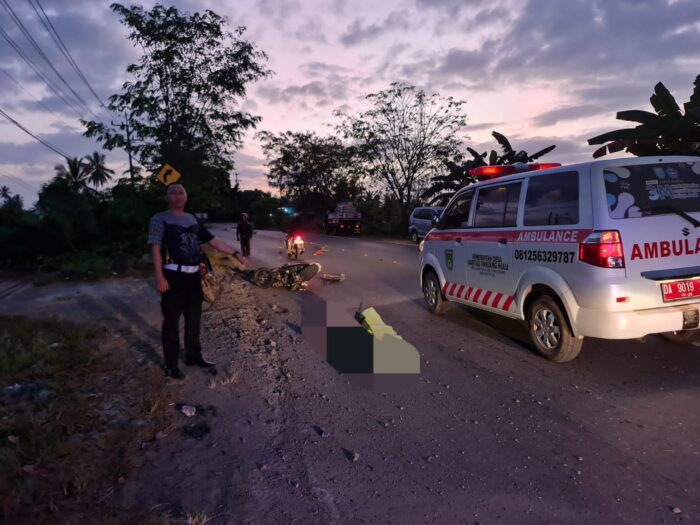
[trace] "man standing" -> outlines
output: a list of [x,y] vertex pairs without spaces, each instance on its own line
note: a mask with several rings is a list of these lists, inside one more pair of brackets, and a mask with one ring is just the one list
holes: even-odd
[[245,212],[241,214],[241,221],[238,223],[236,232],[237,240],[239,240],[241,245],[241,249],[243,256],[248,257],[250,256],[250,241],[252,237],[253,232],[253,228],[248,219],[248,214]]
[[166,194],[168,210],[154,215],[150,220],[148,240],[151,249],[157,289],[161,294],[161,308],[163,316],[162,339],[166,375],[176,379],[183,379],[184,375],[178,367],[178,362],[180,347],[179,332],[179,318],[184,315],[185,322],[185,364],[206,368],[213,368],[215,364],[205,360],[202,355],[200,341],[200,324],[203,299],[199,266],[202,254],[200,245],[206,244],[223,253],[233,255],[245,266],[245,259],[239,258],[237,251],[211,234],[204,226],[199,224],[194,216],[184,211],[187,200],[187,194],[182,184],[172,184],[167,187]]

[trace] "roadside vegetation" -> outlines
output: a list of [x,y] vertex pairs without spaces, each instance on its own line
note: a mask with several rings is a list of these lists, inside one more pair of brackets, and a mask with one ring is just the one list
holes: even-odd
[[[516,149],[505,135],[492,131],[498,147],[481,153],[469,144],[465,101],[426,92],[408,83],[395,82],[383,90],[367,94],[361,110],[328,112],[329,133],[323,136],[311,131],[257,132],[266,160],[268,184],[279,192],[279,197],[259,190],[242,190],[230,181],[235,171],[235,155],[247,133],[259,128],[261,118],[242,109],[250,85],[271,75],[265,53],[245,37],[246,27],[229,27],[228,20],[211,11],[190,13],[158,4],[149,10],[115,3],[111,6],[127,30],[129,39],[143,54],[126,69],[128,79],[107,103],[111,113],[124,116],[122,122],[83,121],[86,136],[96,138],[105,150],[123,149],[130,154],[129,168],[118,174],[106,166],[104,152],[96,151],[82,158],[65,158],[55,166],[55,176],[41,188],[37,205],[30,209],[6,187],[0,188],[0,266],[27,267],[72,274],[103,276],[146,268],[146,225],[150,216],[163,208],[163,186],[153,176],[166,162],[181,172],[190,196],[189,211],[208,214],[211,221],[234,221],[246,210],[257,228],[279,228],[287,218],[281,207],[291,207],[303,215],[309,227],[320,226],[324,217],[338,202],[353,201],[363,217],[363,233],[405,236],[408,216],[415,206],[445,204],[457,189],[473,182],[468,171],[479,166],[537,161],[555,149],[553,144],[533,153]],[[662,83],[657,84],[650,99],[654,111],[632,110],[618,112],[617,117],[638,126],[611,131],[588,140],[590,145],[601,145],[594,157],[625,150],[634,155],[700,154],[700,76],[688,101],[681,107]]]
[[[163,376],[156,366],[146,367],[134,361],[133,356],[122,355],[126,350],[109,343],[100,329],[88,328],[63,321],[0,317],[0,478],[0,498],[6,523],[89,523],[93,517],[104,523],[101,516],[113,516],[115,523],[129,523],[119,518],[120,510],[111,508],[106,503],[114,490],[139,464],[140,444],[149,442],[170,431],[171,421],[168,416],[169,397]],[[141,523],[149,523],[145,516]]]

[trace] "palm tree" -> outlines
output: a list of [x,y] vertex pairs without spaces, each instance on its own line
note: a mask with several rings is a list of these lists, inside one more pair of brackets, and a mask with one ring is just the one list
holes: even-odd
[[86,187],[86,180],[88,175],[87,168],[82,159],[75,158],[66,158],[66,165],[60,164],[55,165],[56,177],[59,179],[64,180],[74,189],[80,189]]
[[105,155],[95,151],[90,155],[85,157],[87,180],[87,182],[91,184],[96,188],[103,186],[109,182],[114,174],[114,170],[110,169],[105,166]]
[[1,199],[5,202],[9,201],[12,195],[10,190],[8,186],[4,185],[0,187],[0,199]]
[[700,155],[700,74],[695,79],[693,93],[682,111],[675,99],[662,82],[657,83],[650,100],[655,113],[641,110],[620,111],[615,117],[620,120],[635,122],[641,124],[633,128],[624,128],[605,133],[587,140],[590,145],[605,144],[593,153],[594,158],[623,150],[638,156],[675,155]]
[[552,145],[535,153],[530,154],[523,150],[519,151],[514,150],[509,140],[503,135],[493,130],[492,135],[501,146],[504,154],[500,154],[495,149],[489,152],[479,153],[471,147],[466,148],[473,158],[461,163],[461,156],[454,161],[446,160],[442,162],[448,170],[448,174],[441,175],[431,178],[433,184],[421,195],[425,199],[429,199],[430,205],[445,204],[454,193],[462,187],[476,180],[468,174],[470,170],[478,167],[490,165],[500,165],[531,162],[552,151],[556,146]]

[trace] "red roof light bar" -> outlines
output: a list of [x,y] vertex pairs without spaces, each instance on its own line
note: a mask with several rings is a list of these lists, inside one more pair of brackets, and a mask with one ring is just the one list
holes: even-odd
[[469,170],[469,175],[479,180],[486,180],[522,172],[548,169],[562,166],[560,163],[532,163],[528,164],[517,164],[507,165],[483,166]]

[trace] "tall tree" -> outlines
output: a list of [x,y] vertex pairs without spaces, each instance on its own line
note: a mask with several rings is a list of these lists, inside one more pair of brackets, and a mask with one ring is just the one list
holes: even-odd
[[370,178],[390,192],[399,203],[403,220],[407,222],[411,207],[427,185],[430,177],[438,175],[442,167],[442,160],[456,155],[459,144],[458,134],[466,123],[466,116],[463,111],[464,102],[451,97],[445,98],[436,93],[429,95],[417,87],[403,83],[392,83],[389,89],[371,94],[366,97],[371,106],[369,110],[353,115],[341,112],[335,114],[344,119],[338,128],[344,137],[352,140]]
[[619,129],[588,139],[590,145],[605,144],[593,153],[594,158],[623,150],[638,156],[654,155],[700,155],[700,74],[695,79],[693,92],[682,110],[673,96],[662,82],[657,83],[650,100],[655,113],[641,110],[632,110],[617,112],[616,119],[639,123],[637,127]]
[[115,3],[110,6],[128,29],[128,37],[143,53],[138,62],[127,67],[127,72],[134,78],[123,84],[122,91],[110,97],[108,106],[112,112],[125,115],[133,140],[123,131],[127,126],[111,127],[96,121],[84,122],[87,136],[96,137],[108,149],[129,147],[145,167],[153,171],[166,161],[183,173],[183,179],[189,186],[198,185],[203,191],[226,194],[229,187],[228,172],[233,168],[233,152],[239,148],[246,130],[255,127],[261,118],[239,109],[249,84],[270,74],[263,64],[267,57],[251,42],[243,39],[244,26],[228,31],[226,19],[211,11],[190,13],[158,4],[148,11],[139,6],[128,7]]
[[55,165],[56,178],[65,182],[66,182],[70,189],[74,191],[78,191],[85,188],[88,175],[87,167],[83,160],[76,157],[74,158],[66,158],[66,164],[59,164]]
[[1,199],[6,202],[7,201],[11,198],[12,194],[8,186],[4,185],[0,187],[0,199]]
[[310,208],[327,208],[339,200],[353,200],[360,192],[360,173],[355,158],[355,148],[346,147],[339,138],[332,136],[322,137],[312,132],[287,132],[276,134],[261,131],[258,136],[267,159],[268,180],[271,186],[279,189],[282,196],[295,202],[299,206]]
[[99,151],[94,151],[92,154],[84,158],[86,164],[87,182],[91,184],[96,188],[103,186],[109,182],[114,174],[114,170],[107,168],[105,164],[105,155],[98,152]]

